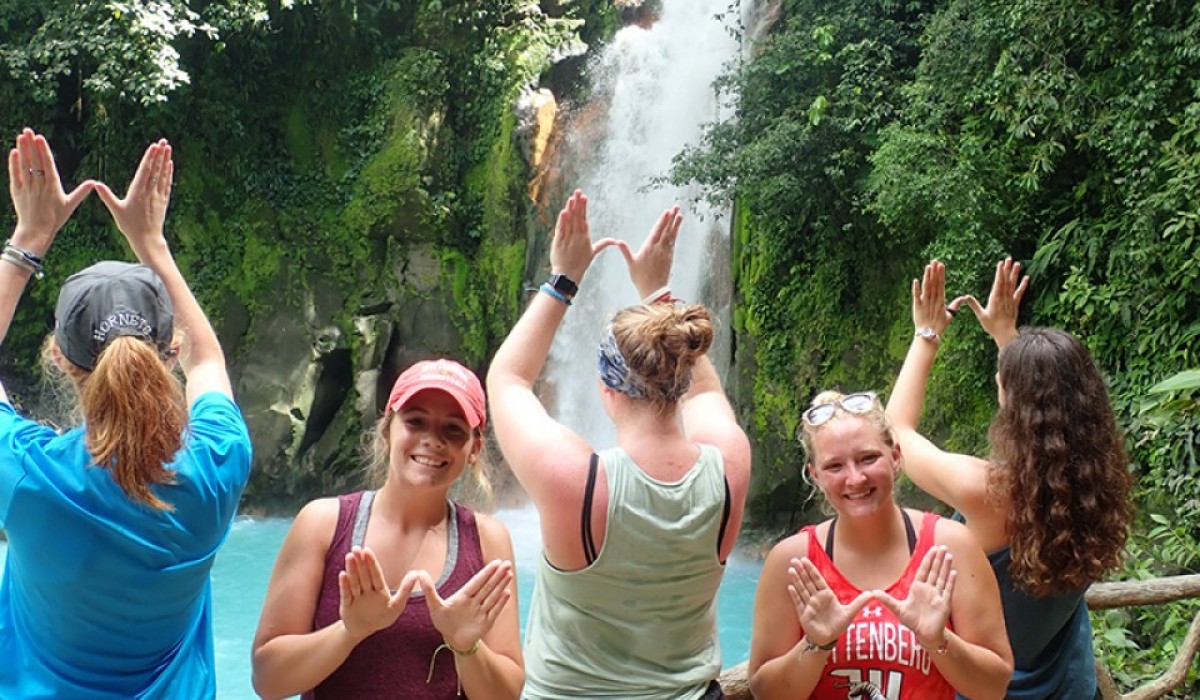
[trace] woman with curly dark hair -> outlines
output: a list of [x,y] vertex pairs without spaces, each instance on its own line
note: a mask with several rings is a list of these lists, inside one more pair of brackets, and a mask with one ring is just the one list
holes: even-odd
[[[1070,333],[1050,328],[1016,328],[1017,310],[1028,285],[1017,262],[1000,261],[986,308],[969,295],[945,304],[945,268],[937,260],[926,266],[923,279],[912,281],[912,310],[916,333],[886,410],[904,454],[904,469],[917,486],[956,509],[987,553],[999,581],[1015,666],[1007,698],[1098,698],[1090,624],[1084,590],[1119,565],[1133,511],[1129,497],[1132,481],[1123,442],[1100,371],[1082,343]],[[917,431],[926,383],[942,335],[959,307],[966,304],[1000,348],[997,376],[999,409],[988,432],[992,455],[987,460],[943,451]]]

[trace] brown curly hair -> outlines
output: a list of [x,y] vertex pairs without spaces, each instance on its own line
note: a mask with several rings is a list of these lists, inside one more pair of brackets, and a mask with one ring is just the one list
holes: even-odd
[[661,303],[628,307],[614,314],[611,326],[617,345],[631,372],[645,391],[645,399],[660,410],[678,402],[690,387],[692,370],[699,358],[706,353],[713,341],[715,332],[709,311],[702,305],[680,305]]
[[1134,508],[1129,498],[1132,483],[1123,437],[1117,423],[1101,373],[1084,345],[1070,333],[1053,328],[1026,328],[998,354],[998,379],[1005,398],[988,431],[992,454],[988,488],[992,496],[1007,495],[1011,503],[1006,524],[1012,555],[1010,574],[1021,589],[1038,596],[1079,591],[1119,566]]

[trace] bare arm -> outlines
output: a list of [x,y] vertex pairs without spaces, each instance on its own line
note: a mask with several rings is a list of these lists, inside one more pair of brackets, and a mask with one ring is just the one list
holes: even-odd
[[[489,401],[496,435],[504,456],[517,478],[538,507],[546,551],[557,565],[569,568],[582,567],[584,560],[578,527],[586,470],[592,449],[583,438],[551,417],[532,389],[541,373],[554,337],[568,307],[548,294],[536,293],[524,313],[495,354],[487,378]],[[552,271],[580,283],[595,254],[612,242],[607,240],[592,244],[587,222],[586,198],[576,191],[559,214],[551,250]]]
[[170,145],[163,139],[148,147],[124,198],[120,199],[104,184],[97,184],[96,190],[139,260],[154,270],[162,280],[171,299],[177,324],[182,329],[184,338],[180,362],[187,379],[187,396],[189,405],[202,394],[213,391],[233,396],[223,353],[216,334],[177,266],[164,236],[164,223],[171,192],[174,170]]
[[942,336],[952,317],[945,304],[945,268],[940,262],[934,261],[926,266],[923,279],[912,282],[913,318],[915,328],[931,328],[938,335],[936,340],[915,335],[888,402],[886,412],[902,450],[902,465],[909,477],[922,489],[961,512],[971,521],[986,515],[987,463],[975,457],[943,451],[917,431],[928,380]]
[[254,690],[263,698],[282,698],[302,693],[316,686],[336,670],[365,636],[353,632],[341,621],[314,632],[312,624],[324,576],[324,561],[337,519],[338,503],[336,499],[322,499],[308,504],[297,516],[276,559],[253,644],[252,657]]
[[[435,616],[434,622],[445,637],[457,649],[470,649],[475,640],[481,640],[476,652],[469,655],[455,654],[455,662],[463,689],[468,697],[484,700],[517,700],[524,684],[523,656],[520,645],[518,599],[511,541],[508,531],[502,523],[485,515],[477,515],[483,557],[495,571],[490,575],[500,583],[491,589],[482,605],[486,607],[494,602],[496,606],[494,616],[488,615],[485,624],[490,625],[480,638],[470,619],[466,625],[460,625],[457,631],[466,634],[469,639],[451,639],[450,628],[442,621],[444,616]],[[430,602],[435,604],[436,590]],[[485,597],[477,593],[476,598]]]
[[955,632],[946,631],[946,653],[932,653],[930,657],[942,675],[961,695],[980,700],[1004,698],[1013,670],[1013,658],[1007,637],[998,587],[994,573],[977,542],[961,524],[942,519],[938,524],[935,541],[949,548],[957,575],[951,603],[951,618]]
[[871,596],[870,592],[863,592],[847,605],[842,604],[807,557],[807,534],[795,534],[776,545],[766,559],[756,592],[750,657],[748,667],[750,683],[754,696],[760,700],[808,698],[820,681],[832,652],[812,647],[826,646],[838,640]]
[[[95,186],[91,181],[84,182],[68,195],[63,189],[53,156],[45,137],[26,128],[18,136],[8,159],[8,169],[11,197],[18,221],[10,241],[13,245],[38,257],[44,257],[61,228]],[[32,272],[8,261],[0,261],[0,345],[6,337],[19,300]],[[9,401],[1,385],[0,386],[0,401]]]

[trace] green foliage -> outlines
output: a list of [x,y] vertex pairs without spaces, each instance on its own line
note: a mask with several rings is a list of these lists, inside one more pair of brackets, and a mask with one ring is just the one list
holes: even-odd
[[753,348],[753,430],[756,440],[756,467],[790,480],[798,458],[793,437],[801,407],[822,388],[883,389],[892,370],[888,334],[906,295],[908,271],[896,264],[919,250],[918,241],[898,241],[880,223],[863,192],[879,130],[893,121],[904,98],[899,89],[912,77],[918,55],[917,39],[931,3],[793,1],[784,4],[782,23],[756,46],[756,58],[719,82],[729,99],[738,103],[736,118],[709,126],[702,147],[683,153],[671,177],[678,182],[698,180],[715,200],[736,199],[740,209],[736,229],[735,276],[744,301],[734,316],[747,338],[738,344]]
[[[1121,687],[1134,687],[1160,674],[1175,660],[1196,610],[1194,601],[1182,601],[1172,604],[1111,609],[1092,613],[1092,617],[1097,657],[1103,660]],[[1141,580],[1195,571],[1200,567],[1200,547],[1187,524],[1160,513],[1150,513],[1147,522],[1129,542],[1126,565],[1117,578],[1124,580]],[[1193,667],[1178,695],[1174,694],[1168,697],[1188,697],[1187,688],[1194,690],[1200,679],[1200,669]]]
[[181,39],[199,35],[214,42],[223,34],[265,21],[265,3],[260,0],[213,3],[199,14],[184,0],[107,0],[81,3],[57,0],[37,3],[9,3],[0,15],[6,45],[0,49],[0,63],[11,78],[30,87],[32,97],[40,103],[60,103],[64,89],[74,93],[77,99],[104,101],[113,97],[146,105],[165,102],[171,94],[191,80],[175,44]]
[[[49,136],[66,183],[99,177],[121,192],[148,140],[165,136],[173,143],[177,170],[167,234],[181,267],[225,337],[235,366],[264,315],[304,305],[295,299],[316,299],[318,324],[340,326],[342,345],[354,343],[353,315],[407,292],[395,276],[409,252],[428,247],[446,261],[466,356],[481,366],[517,316],[524,259],[525,172],[513,110],[518,97],[560,57],[577,52],[581,35],[594,36],[616,13],[606,0],[546,5],[515,0],[470,0],[465,2],[376,0],[289,1],[235,0],[106,0],[90,2],[7,3],[0,11],[0,134],[28,124]],[[65,275],[101,257],[130,257],[102,207],[89,201],[63,231],[48,257],[48,279],[28,292],[5,344],[4,377],[29,376],[59,284]],[[349,450],[321,468],[330,474],[346,473],[356,454]],[[311,484],[262,486],[253,494],[320,485],[316,476]],[[236,319],[224,324],[223,310],[234,310]],[[8,213],[0,215],[0,225],[12,225]]]
[[[907,282],[931,256],[948,262],[950,294],[986,295],[996,259],[1007,254],[1025,262],[1034,281],[1022,312],[1023,323],[1059,326],[1083,338],[1110,380],[1111,397],[1128,433],[1144,512],[1174,515],[1171,536],[1147,522],[1132,547],[1145,571],[1196,570],[1195,543],[1200,537],[1200,417],[1195,409],[1194,376],[1177,373],[1200,365],[1200,95],[1195,78],[1200,68],[1200,14],[1190,2],[1074,3],[1036,0],[846,3],[793,0],[783,4],[779,26],[756,46],[756,57],[721,80],[738,105],[736,119],[710,126],[701,149],[683,154],[673,177],[698,181],[717,197],[735,196],[739,206],[737,280],[746,303],[736,318],[757,367],[753,392],[757,460],[770,465],[784,447],[800,402],[821,386],[886,387],[911,337]],[[994,350],[969,316],[955,320],[939,352],[922,425],[944,447],[983,454],[987,422],[993,411]],[[1175,607],[1104,616],[1114,666],[1128,661],[1126,682],[1169,656],[1151,647],[1187,622]],[[784,466],[777,487],[792,489]]]

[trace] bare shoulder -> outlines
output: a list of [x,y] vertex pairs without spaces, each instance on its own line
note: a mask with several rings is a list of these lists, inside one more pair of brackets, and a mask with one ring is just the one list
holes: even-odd
[[288,539],[299,537],[307,541],[321,544],[327,549],[333,537],[339,515],[340,506],[338,497],[316,499],[309,502],[299,511],[294,520],[288,535]]
[[764,562],[764,571],[779,571],[786,572],[792,559],[806,557],[808,553],[808,543],[809,535],[802,530],[776,543],[771,549]]
[[964,538],[973,540],[967,527],[961,522],[945,517],[939,517],[936,523],[935,534],[935,544],[949,545],[953,543],[965,541]]
[[510,533],[506,525],[493,515],[476,512],[475,515],[481,548],[486,559],[504,558],[509,560],[512,556],[512,545]]
[[958,556],[971,555],[983,555],[984,551],[977,539],[965,524],[943,517],[938,519],[934,535],[934,543],[948,547],[952,553]]
[[496,538],[507,540],[511,539],[509,531],[506,525],[492,514],[482,513],[476,511],[475,514],[477,525],[481,537]]

